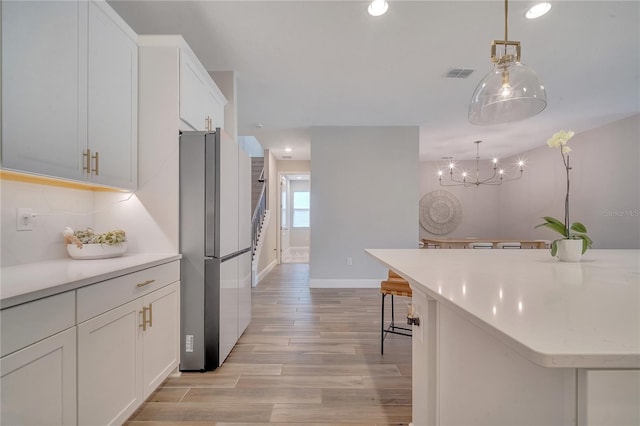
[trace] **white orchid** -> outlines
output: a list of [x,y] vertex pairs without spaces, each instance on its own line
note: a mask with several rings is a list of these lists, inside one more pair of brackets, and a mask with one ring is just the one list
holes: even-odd
[[536,228],[541,227],[546,227],[559,233],[563,238],[558,239],[553,241],[551,249],[552,256],[555,256],[557,252],[557,243],[562,239],[581,239],[583,244],[582,249],[582,254],[591,246],[593,242],[586,234],[587,230],[585,226],[579,222],[570,223],[569,214],[570,169],[569,158],[568,154],[573,150],[566,144],[576,133],[572,131],[558,131],[547,141],[547,145],[552,148],[560,148],[560,150],[566,174],[566,184],[565,211],[564,222],[549,216],[543,217],[544,223],[537,225]]
[[565,131],[563,130],[556,133],[547,141],[547,145],[552,148],[561,146],[565,146],[570,139],[575,135],[575,131]]

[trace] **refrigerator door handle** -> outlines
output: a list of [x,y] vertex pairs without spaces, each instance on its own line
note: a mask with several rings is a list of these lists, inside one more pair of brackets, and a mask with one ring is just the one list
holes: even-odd
[[206,256],[205,255],[204,260],[212,260],[215,258],[211,256]]

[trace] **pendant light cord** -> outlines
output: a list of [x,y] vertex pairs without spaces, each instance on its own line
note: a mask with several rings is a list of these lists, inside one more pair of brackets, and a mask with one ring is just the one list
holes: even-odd
[[508,15],[508,0],[505,0],[505,36],[504,40],[506,41],[509,40],[508,37],[508,27],[507,23]]

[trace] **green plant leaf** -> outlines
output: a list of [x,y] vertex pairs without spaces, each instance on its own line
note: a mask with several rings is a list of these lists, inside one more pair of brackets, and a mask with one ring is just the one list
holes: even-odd
[[570,227],[571,230],[581,233],[587,233],[587,229],[586,228],[582,223],[578,222],[574,222]]
[[558,233],[563,236],[567,237],[566,230],[563,223],[551,217],[542,217],[545,221],[545,223],[540,224],[535,227],[535,228],[542,227],[546,227]]
[[551,254],[554,258],[556,255],[558,247],[557,246],[557,241],[559,240],[555,240],[552,242],[551,249]]

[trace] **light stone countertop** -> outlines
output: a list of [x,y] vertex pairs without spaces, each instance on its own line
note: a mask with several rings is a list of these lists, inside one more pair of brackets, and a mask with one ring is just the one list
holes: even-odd
[[0,277],[0,308],[2,309],[78,288],[148,268],[180,259],[181,254],[153,253],[143,254],[126,254],[120,257],[92,260],[61,259],[6,267],[1,268]]
[[368,253],[409,281],[413,289],[423,293],[452,309],[536,364],[546,367],[612,368],[640,368],[640,250],[589,250],[579,263],[561,262],[551,257],[548,250],[503,250],[369,249]]

